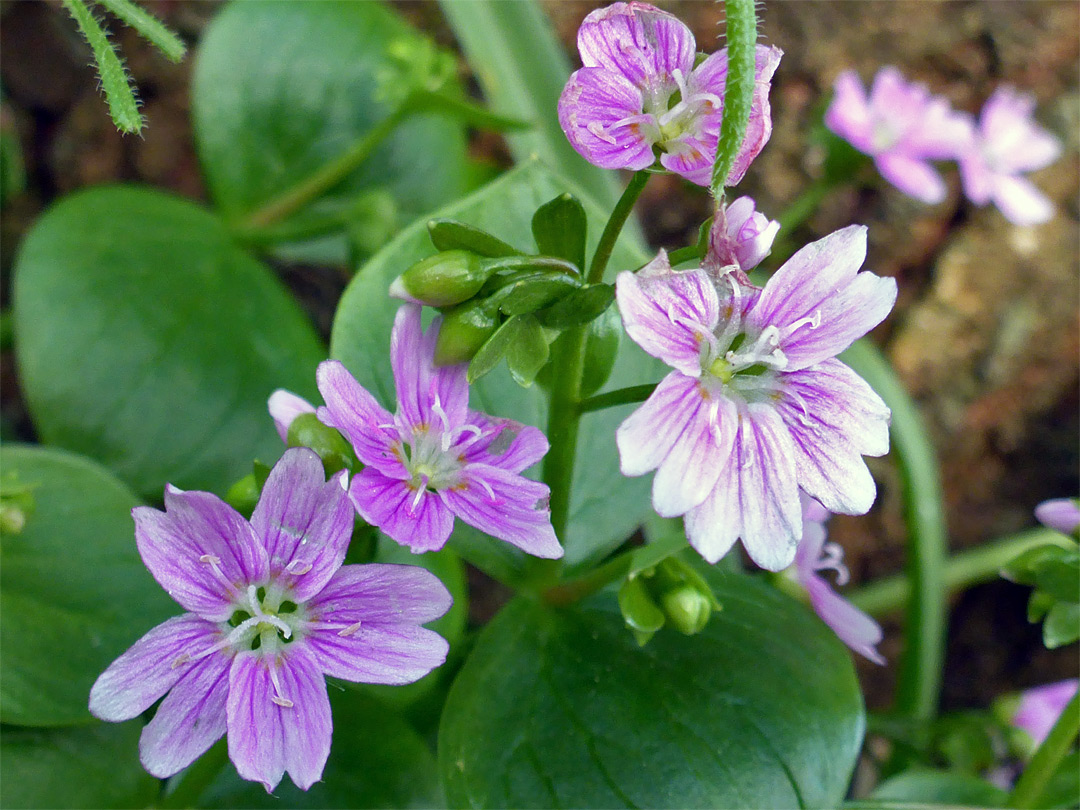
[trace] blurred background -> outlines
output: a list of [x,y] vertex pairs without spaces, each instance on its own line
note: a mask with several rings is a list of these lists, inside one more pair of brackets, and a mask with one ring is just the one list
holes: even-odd
[[[1031,178],[1059,207],[1054,220],[1036,228],[1014,227],[994,208],[976,209],[964,201],[955,168],[944,169],[950,192],[945,203],[928,208],[885,184],[833,193],[796,234],[800,244],[854,222],[869,225],[868,270],[897,278],[901,296],[892,317],[874,333],[922,410],[940,452],[952,550],[964,549],[1034,524],[1032,509],[1041,500],[1080,493],[1080,396],[1078,305],[1080,301],[1080,158],[1080,5],[1074,2],[948,2],[864,0],[857,2],[769,2],[760,11],[762,40],[786,51],[771,92],[774,136],[739,188],[774,218],[820,173],[823,153],[811,140],[838,73],[852,67],[868,82],[880,66],[891,64],[972,114],[1004,82],[1036,96],[1038,120],[1064,142],[1064,156]],[[0,307],[10,308],[12,264],[24,233],[54,200],[80,188],[119,181],[147,184],[205,201],[189,115],[189,79],[200,36],[220,5],[206,0],[156,0],[143,4],[181,34],[193,51],[179,66],[169,63],[130,30],[110,25],[140,92],[147,124],[142,137],[119,135],[109,118],[86,47],[59,2],[0,2],[0,123],[5,137],[17,140],[23,165],[11,184],[5,167],[5,192],[0,223]],[[1078,674],[1075,645],[1051,653],[1043,647],[1039,627],[1024,620],[1028,588],[1001,581],[972,588],[952,600],[942,708],[984,707],[997,694]],[[882,494],[872,514],[861,518],[835,517],[830,532],[845,548],[854,584],[901,570],[904,534],[896,475],[887,458],[870,460]],[[644,232],[653,247],[689,245],[711,206],[705,191],[667,175],[651,181],[639,207]],[[270,261],[325,337],[351,268]],[[3,440],[34,441],[35,431],[21,399],[8,318],[5,313],[0,373]],[[707,2],[658,3],[691,24],[701,50],[713,50],[723,7]],[[542,3],[576,68],[576,26],[597,3],[551,0]],[[435,2],[395,2],[398,11],[448,49],[457,47]],[[499,135],[472,133],[470,155],[489,172],[510,165],[510,155]],[[871,708],[888,704],[894,671],[858,661]],[[883,653],[894,662],[899,652],[896,625],[887,623]],[[489,616],[497,591],[474,605]],[[458,59],[462,78],[472,82],[465,59]]]

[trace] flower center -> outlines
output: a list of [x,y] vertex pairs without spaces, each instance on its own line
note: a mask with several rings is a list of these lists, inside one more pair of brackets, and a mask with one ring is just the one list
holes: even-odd
[[675,69],[670,77],[657,78],[650,86],[642,88],[643,106],[642,113],[625,118],[610,125],[607,132],[596,134],[614,141],[609,131],[624,127],[633,127],[647,141],[665,152],[675,154],[693,150],[691,146],[683,142],[687,138],[698,138],[702,133],[706,117],[722,107],[722,98],[706,91],[692,92],[681,70]]
[[230,629],[226,639],[236,652],[247,649],[265,654],[273,654],[302,635],[306,613],[299,604],[288,599],[286,590],[275,584],[264,587],[249,585],[245,593],[236,600],[236,610],[226,624]]

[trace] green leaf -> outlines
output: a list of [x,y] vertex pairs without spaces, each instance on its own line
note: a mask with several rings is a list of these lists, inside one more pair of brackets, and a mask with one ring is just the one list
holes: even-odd
[[137,808],[149,806],[158,793],[160,782],[146,773],[138,762],[138,743],[141,727],[138,723],[110,724],[96,723],[82,727],[47,729],[5,727],[0,738],[0,781],[3,785],[3,804],[10,810],[18,808]]
[[92,718],[87,709],[89,689],[98,675],[134,642],[159,622],[181,612],[144,568],[136,549],[131,510],[139,502],[125,486],[94,462],[65,452],[32,446],[10,445],[0,448],[0,468],[16,473],[20,482],[33,487],[35,506],[20,534],[4,534],[0,552],[0,659],[0,721],[22,725],[49,726],[89,722]]
[[467,378],[470,384],[474,383],[495,369],[520,335],[525,316],[518,315],[507,319],[481,347],[471,359],[467,372]]
[[[567,564],[573,568],[601,558],[629,536],[650,510],[647,478],[628,479],[620,474],[613,432],[634,406],[626,406],[584,416],[580,430],[569,536],[565,540]],[[386,297],[390,282],[406,267],[432,253],[425,220],[409,226],[359,272],[345,292],[334,321],[331,355],[343,361],[359,381],[388,408],[394,411],[394,387],[389,361],[390,332],[397,304]],[[441,211],[437,216],[466,222],[513,244],[528,244],[533,212],[543,203],[568,189],[581,200],[594,226],[589,231],[598,235],[604,214],[597,205],[537,161],[528,162],[466,198]],[[544,428],[546,424],[547,399],[539,388],[522,389],[506,374],[490,374],[472,388],[471,407]],[[464,558],[501,577],[512,577],[523,556],[507,544],[480,536],[457,521],[455,541]],[[661,366],[629,341],[623,341],[608,385],[617,388],[659,378]],[[640,267],[644,257],[622,244],[615,252],[615,269]]]
[[515,248],[489,233],[452,219],[432,219],[426,224],[432,243],[438,251],[461,249],[470,251],[484,257],[499,258],[511,256],[524,255],[522,251]]
[[298,790],[286,776],[271,796],[260,783],[241,780],[228,764],[196,805],[203,808],[326,808],[431,807],[441,805],[441,798],[433,757],[428,746],[404,720],[378,701],[355,690],[342,691],[330,684],[330,697],[334,727],[334,740],[322,779],[305,792]]
[[1048,611],[1045,618],[1043,628],[1043,635],[1044,643],[1047,648],[1052,649],[1069,644],[1080,639],[1080,604],[1073,602],[1056,602]]
[[510,282],[500,288],[493,298],[498,301],[500,311],[507,316],[528,314],[551,304],[580,287],[581,283],[580,277],[574,274],[544,270],[517,273]]
[[527,315],[522,317],[517,339],[512,343],[507,354],[508,368],[515,381],[521,386],[528,387],[532,385],[540,369],[547,363],[549,356],[549,345],[544,330],[534,316]]
[[591,322],[605,312],[615,299],[615,289],[613,285],[600,283],[589,285],[572,291],[550,306],[538,312],[537,316],[543,325],[555,329],[564,329]]
[[[395,91],[409,91],[400,60],[413,53],[431,55],[432,44],[380,2],[310,2],[291,0],[282,2],[235,2],[227,5],[205,30],[195,64],[191,99],[196,141],[211,197],[229,222],[261,221],[259,213],[349,151],[393,113]],[[321,213],[348,206],[359,191],[380,186],[390,188],[407,220],[461,194],[466,180],[464,126],[441,115],[411,116],[380,143],[365,161],[318,200]],[[345,259],[345,241],[340,239],[338,260]]]
[[843,797],[860,748],[864,725],[862,701],[849,653],[831,632],[803,605],[747,576],[711,574],[723,608],[697,637],[662,629],[641,649],[626,628],[610,592],[575,608],[559,611],[522,599],[513,602],[485,629],[451,689],[440,726],[439,765],[451,807],[835,807]]
[[560,257],[570,262],[580,269],[585,268],[585,249],[587,229],[587,221],[585,211],[580,202],[570,194],[563,194],[538,208],[532,220],[532,231],[540,254]]
[[1080,602],[1080,554],[1073,550],[1058,548],[1058,554],[1041,562],[1035,570],[1035,583],[1037,588],[1064,602]]
[[140,493],[157,500],[166,481],[185,489],[224,490],[249,470],[253,457],[277,458],[283,450],[266,412],[267,397],[279,386],[313,398],[315,366],[326,355],[309,322],[269,270],[235,246],[221,223],[198,205],[154,191],[130,187],[95,188],[64,199],[43,216],[27,236],[16,263],[14,307],[19,369],[30,412],[42,440],[101,460]]
[[974,776],[957,772],[926,769],[917,769],[902,773],[881,784],[872,794],[873,799],[894,802],[916,802],[927,805],[936,804],[965,805],[984,807],[1004,807],[1009,795],[1000,788]]

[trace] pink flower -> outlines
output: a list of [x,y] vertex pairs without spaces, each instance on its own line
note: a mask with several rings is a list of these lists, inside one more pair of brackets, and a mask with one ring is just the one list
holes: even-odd
[[862,456],[887,453],[889,410],[870,386],[834,357],[886,317],[896,298],[896,281],[858,270],[866,254],[866,228],[853,225],[807,246],[791,257],[761,289],[743,284],[730,273],[716,278],[703,269],[673,272],[664,253],[637,274],[623,271],[616,280],[617,300],[627,334],[647,352],[674,367],[652,394],[615,432],[623,475],[637,476],[655,470],[653,508],[664,517],[683,515],[690,544],[709,562],[716,562],[740,538],[755,563],[774,572],[791,565],[802,530],[799,487],[835,512],[858,514],[869,510],[877,491]]
[[298,416],[305,413],[315,413],[316,408],[303,398],[284,389],[277,389],[271,395],[268,401],[268,409],[283,443],[288,441],[288,430],[294,419]]
[[[578,48],[584,67],[573,73],[560,97],[558,109],[561,127],[574,148],[588,161],[603,168],[640,170],[655,164],[658,149],[660,163],[669,170],[705,187],[710,184],[722,115],[727,66],[727,49],[714,53],[695,67],[696,43],[689,28],[672,15],[643,2],[619,2],[589,13],[578,30]],[[756,76],[749,125],[726,185],[737,184],[770,137],[772,125],[768,97],[770,81],[783,53],[777,47],[756,47]]]
[[734,266],[744,274],[754,268],[769,254],[773,242],[780,228],[779,222],[769,220],[764,214],[755,211],[755,202],[749,197],[744,196],[725,206],[719,206],[708,238],[708,249],[701,265],[708,271],[719,275],[727,268]]
[[326,482],[320,458],[307,448],[288,449],[270,473],[250,522],[214,495],[166,487],[164,512],[148,507],[134,508],[136,542],[144,563],[161,585],[187,612],[153,628],[97,678],[89,697],[89,711],[103,720],[117,722],[135,718],[164,696],[152,720],[144,727],[139,744],[141,762],[152,775],[166,779],[189,765],[227,732],[229,755],[242,778],[261,781],[270,792],[287,771],[296,785],[305,790],[320,779],[331,745],[332,717],[323,675],[367,683],[402,684],[417,680],[444,662],[448,645],[439,635],[420,626],[446,613],[452,598],[437,577],[422,568],[398,565],[342,565],[353,527],[353,513],[346,496],[344,471]]
[[321,423],[338,429],[349,440],[364,468],[353,477],[348,494],[361,517],[416,553],[440,549],[450,537],[455,516],[482,531],[542,558],[558,558],[563,554],[550,522],[549,487],[520,475],[544,456],[549,445],[541,430],[506,419],[497,419],[469,409],[465,364],[435,367],[434,351],[441,320],[437,318],[425,335],[421,327],[421,307],[409,304],[399,308],[391,335],[391,357],[398,403],[397,412],[391,416],[338,361],[324,361],[317,370],[318,386],[327,405],[316,412]]
[[1080,502],[1072,498],[1062,498],[1044,501],[1035,508],[1035,517],[1045,526],[1068,535],[1075,535],[1080,527]]
[[879,173],[903,192],[925,203],[934,204],[945,200],[946,187],[941,177],[930,164],[930,160],[955,159],[967,148],[972,138],[970,123],[962,114],[953,111],[945,99],[931,94],[923,85],[907,82],[895,67],[881,68],[875,78],[868,99],[858,76],[853,70],[839,74],[834,87],[834,98],[825,116],[825,125],[860,151],[872,156]]
[[827,535],[824,523],[830,516],[829,512],[816,501],[804,495],[802,499],[803,513],[803,536],[795,555],[795,574],[797,579],[807,590],[813,609],[849,648],[877,664],[884,665],[886,661],[875,648],[883,637],[881,628],[876,621],[837,594],[826,580],[818,572],[831,569],[835,571],[837,585],[845,585],[850,577],[843,563],[843,550],[837,543],[826,540]]
[[1077,692],[1079,681],[1072,679],[1036,687],[1022,692],[1019,706],[1012,719],[1012,725],[1028,733],[1032,738],[1036,747],[1044,741],[1066,706]]
[[1034,99],[1006,86],[998,89],[984,105],[970,145],[960,156],[959,166],[966,196],[978,206],[993,201],[1008,220],[1019,225],[1032,225],[1047,221],[1053,216],[1054,206],[1038,189],[1021,175],[1047,166],[1055,161],[1061,153],[1060,141],[1033,121]]

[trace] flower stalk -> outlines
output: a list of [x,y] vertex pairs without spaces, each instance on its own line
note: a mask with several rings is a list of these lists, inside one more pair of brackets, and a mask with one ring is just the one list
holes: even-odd
[[755,82],[755,47],[757,36],[757,25],[754,0],[725,0],[726,34],[728,49],[728,74],[725,86],[723,112],[716,157],[712,172],[711,189],[713,196],[718,199],[722,197],[738,153],[744,142],[751,113],[751,106]]

